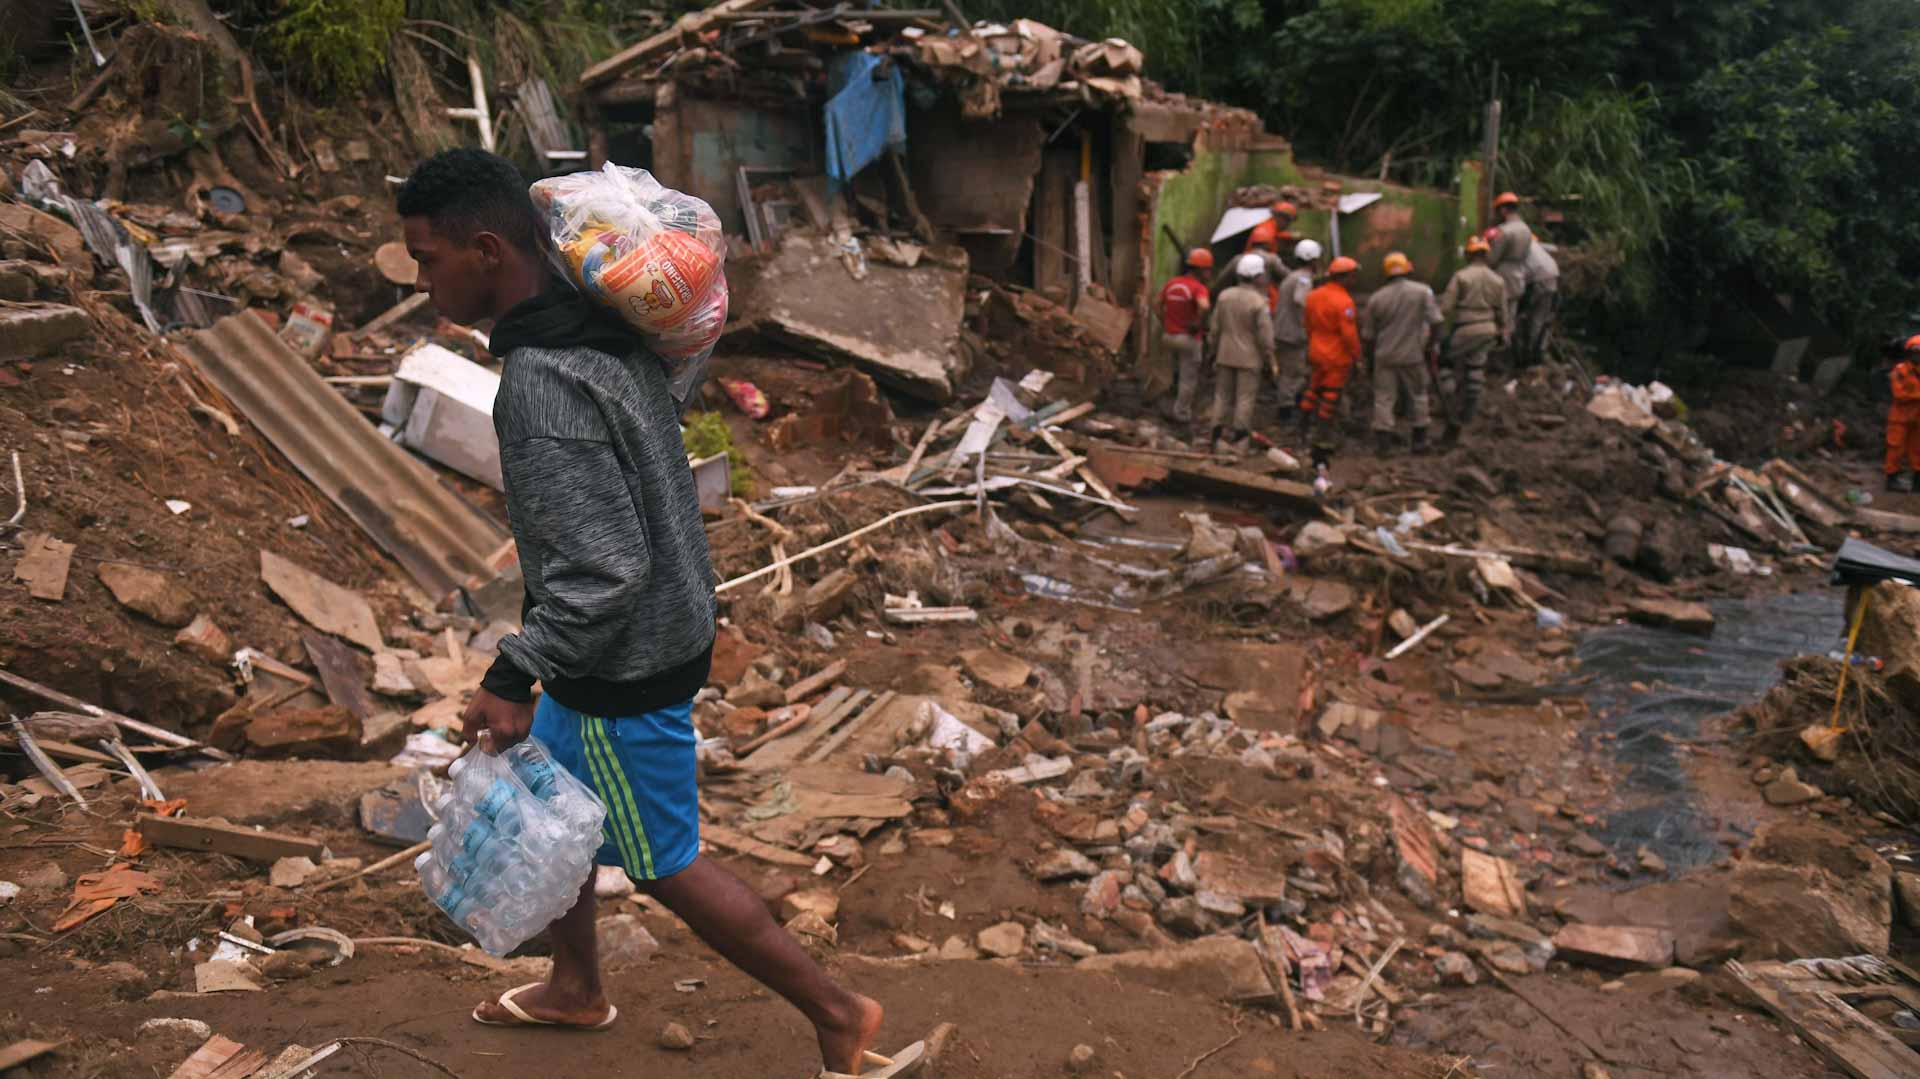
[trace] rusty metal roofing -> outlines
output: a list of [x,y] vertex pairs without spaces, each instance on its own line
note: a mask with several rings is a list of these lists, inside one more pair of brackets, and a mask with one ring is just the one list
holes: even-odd
[[205,375],[312,482],[334,501],[432,596],[441,597],[476,576],[492,577],[486,561],[507,541],[506,530],[440,484],[428,466],[385,437],[256,316],[243,311],[186,337],[181,347]]

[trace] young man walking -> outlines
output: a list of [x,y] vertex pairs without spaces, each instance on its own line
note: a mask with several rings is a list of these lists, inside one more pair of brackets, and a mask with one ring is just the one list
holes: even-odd
[[[535,735],[608,805],[605,841],[596,861],[622,866],[638,887],[667,906],[716,951],[794,1004],[813,1023],[825,1069],[857,1074],[883,1020],[881,1005],[834,984],[741,881],[699,854],[695,746],[690,700],[707,679],[715,630],[715,600],[705,533],[664,369],[626,326],[579,294],[549,268],[544,225],[515,166],[488,152],[456,148],[421,162],[398,194],[407,248],[419,265],[417,289],[429,293],[440,314],[463,325],[496,318],[490,350],[505,363],[494,412],[510,519],[525,580],[522,630],[501,640],[499,655],[462,718],[469,743],[486,733],[495,751]],[[574,907],[549,928],[554,960],[550,978],[484,1002],[472,1014],[478,1023],[603,1029],[618,1016],[603,991],[598,964],[592,877]]]

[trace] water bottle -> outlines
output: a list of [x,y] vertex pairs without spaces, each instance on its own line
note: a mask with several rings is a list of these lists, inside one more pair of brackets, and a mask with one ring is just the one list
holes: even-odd
[[502,956],[537,933],[573,905],[592,868],[592,857],[600,845],[606,809],[589,788],[556,764],[544,746],[530,738],[501,753],[470,752],[449,766],[450,789],[435,808],[439,819],[428,832],[430,848],[413,863],[427,895],[489,953]]

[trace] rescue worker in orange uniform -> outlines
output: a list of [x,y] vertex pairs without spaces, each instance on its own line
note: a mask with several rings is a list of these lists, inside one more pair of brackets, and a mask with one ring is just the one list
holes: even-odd
[[1345,256],[1334,259],[1328,267],[1328,280],[1308,294],[1305,313],[1310,380],[1302,401],[1301,438],[1309,443],[1315,466],[1325,467],[1337,443],[1336,412],[1342,394],[1362,353],[1355,304],[1348,287],[1359,267],[1356,261]]
[[1289,246],[1296,244],[1303,238],[1291,229],[1298,215],[1298,208],[1289,201],[1281,200],[1273,203],[1271,210],[1276,228],[1276,239],[1279,244]]
[[[1172,416],[1179,422],[1191,422],[1195,396],[1202,373],[1206,317],[1211,305],[1211,293],[1200,277],[1214,265],[1214,257],[1207,248],[1196,248],[1188,253],[1183,273],[1169,280],[1160,293],[1158,307],[1163,329],[1163,343],[1173,366],[1176,390]],[[1150,401],[1163,395],[1167,387],[1158,383],[1157,377],[1145,394]]]
[[1887,450],[1885,459],[1886,489],[1890,491],[1910,491],[1914,489],[1912,473],[1920,471],[1920,334],[1905,341],[1903,354],[1892,369],[1890,377],[1892,396],[1887,422]]

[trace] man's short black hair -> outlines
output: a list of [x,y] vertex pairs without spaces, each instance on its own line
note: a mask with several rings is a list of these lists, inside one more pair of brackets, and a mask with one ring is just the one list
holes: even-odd
[[418,164],[398,192],[397,208],[402,217],[423,216],[448,238],[463,243],[482,230],[494,232],[525,253],[539,256],[547,245],[545,226],[529,195],[527,182],[511,162],[493,153],[473,148],[456,148],[443,151]]

